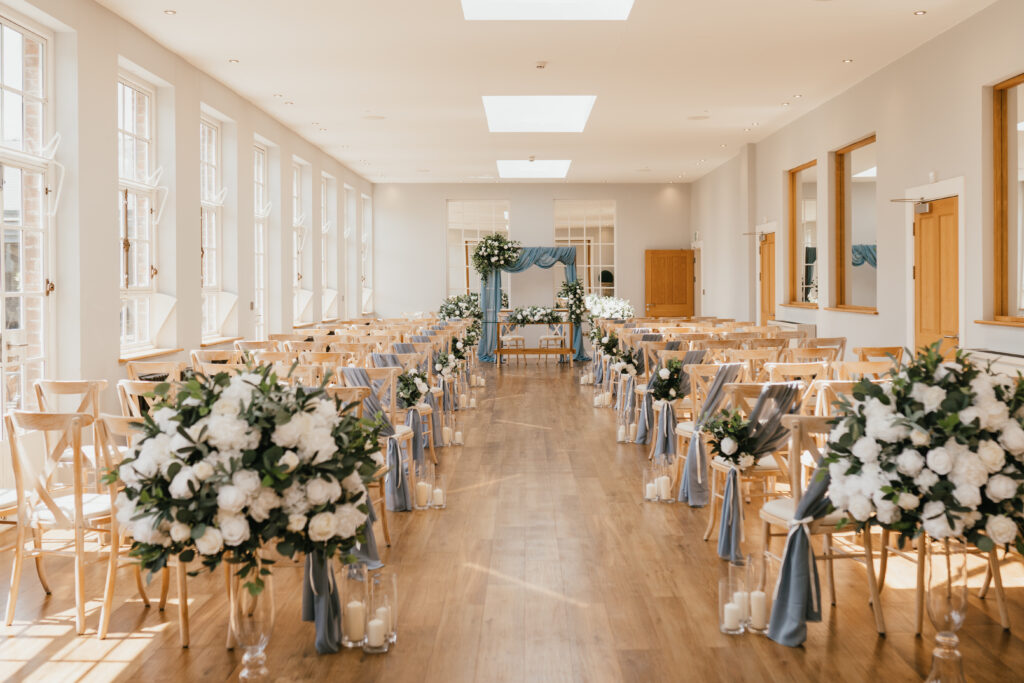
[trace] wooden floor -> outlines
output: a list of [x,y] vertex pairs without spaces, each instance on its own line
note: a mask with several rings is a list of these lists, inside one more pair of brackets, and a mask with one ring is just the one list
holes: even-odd
[[[314,626],[300,621],[300,572],[296,567],[275,570],[278,621],[267,656],[275,681],[442,682],[471,681],[912,681],[927,675],[932,644],[930,625],[923,639],[913,636],[913,569],[895,561],[884,596],[889,636],[877,638],[867,600],[863,567],[851,561],[837,563],[838,608],[826,608],[823,623],[811,624],[805,648],[789,649],[755,635],[732,637],[719,634],[716,623],[717,583],[722,567],[712,543],[700,540],[708,510],[640,502],[640,479],[645,448],[614,443],[614,418],[611,410],[592,408],[590,387],[580,387],[570,369],[531,360],[528,366],[513,366],[499,378],[490,370],[486,389],[477,389],[480,407],[463,418],[466,447],[440,450],[442,469],[451,478],[448,510],[400,513],[391,516],[394,545],[383,556],[400,574],[399,642],[388,656],[365,656],[359,651],[319,657],[313,648]],[[221,575],[190,579],[192,647],[179,649],[175,605],[164,612],[142,608],[129,573],[122,573],[109,639],[95,639],[103,571],[95,566],[90,575],[89,636],[75,636],[71,565],[54,559],[48,568],[54,595],[44,598],[31,567],[27,566],[15,626],[0,630],[0,680],[61,680],[220,681],[236,678],[242,653],[225,651],[226,606]],[[1015,633],[1004,632],[997,624],[994,598],[973,601],[961,637],[966,673],[973,682],[1019,680],[1024,669],[1024,572],[1016,564],[1006,571]],[[753,510],[748,513],[747,548],[752,551],[758,537]],[[10,553],[1,557],[0,580],[6,586]]]

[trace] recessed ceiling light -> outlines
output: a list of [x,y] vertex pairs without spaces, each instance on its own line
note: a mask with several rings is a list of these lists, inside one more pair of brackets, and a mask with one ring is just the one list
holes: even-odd
[[170,9],[166,9],[168,10],[164,10],[164,14],[169,15],[174,15],[177,13],[176,10]]
[[917,10],[912,13],[916,16],[921,16],[927,14],[927,11],[923,10]]
[[294,103],[293,101],[289,100],[288,100],[283,103],[286,105],[293,105]]
[[852,63],[854,60],[850,58],[845,58],[847,59],[843,59],[843,63]]
[[596,99],[595,95],[555,95],[553,96],[483,96],[482,98],[490,132],[583,132]]
[[726,148],[727,146],[727,144],[724,144],[724,143],[719,146],[722,148]]
[[497,165],[499,177],[504,178],[565,178],[572,160],[527,160],[497,160]]
[[797,94],[793,95],[794,100],[795,99],[799,99],[803,97],[803,95],[801,94]]
[[744,132],[750,132],[751,130],[750,128],[746,128],[745,127]]
[[230,63],[235,64],[239,63],[240,60],[238,59],[232,58],[228,60],[229,62]]
[[783,102],[781,106],[786,107],[790,106],[790,103],[788,102]]
[[600,21],[622,21],[627,20],[635,0],[461,0],[465,20],[546,21],[550,20],[577,21],[591,20]]
[[275,98],[282,98],[283,96],[282,94],[276,93],[272,95]]

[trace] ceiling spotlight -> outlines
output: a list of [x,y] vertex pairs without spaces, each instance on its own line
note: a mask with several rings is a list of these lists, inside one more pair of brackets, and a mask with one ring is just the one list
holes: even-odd
[[722,148],[726,148],[727,146],[728,145],[724,143],[719,146]]
[[539,70],[544,70],[546,67],[548,63],[547,61],[540,61],[536,62],[535,68]]
[[927,11],[923,10],[917,10],[912,13],[916,16],[921,16],[927,14]]
[[294,103],[293,101],[289,100],[288,100],[283,103],[286,105],[293,105]]
[[228,60],[230,62],[228,63],[236,64],[241,60],[233,58]]
[[850,58],[842,59],[843,63],[852,63],[854,60]]
[[799,99],[803,97],[803,95],[801,94],[797,94],[793,95],[794,100],[795,99]]
[[786,107],[790,106],[790,103],[788,102],[783,102],[781,106]]
[[760,126],[758,122],[754,122],[751,124],[753,128],[754,127]]
[[176,10],[170,9],[166,9],[168,10],[164,10],[164,14],[169,15],[174,15],[177,13]]
[[752,130],[749,128],[744,128],[744,132],[749,132]]

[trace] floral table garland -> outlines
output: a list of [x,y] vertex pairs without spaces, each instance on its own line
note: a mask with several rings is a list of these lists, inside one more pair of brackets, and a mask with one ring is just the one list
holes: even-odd
[[565,322],[561,314],[548,307],[534,306],[524,308],[520,307],[513,310],[507,318],[507,321],[519,325],[531,323],[543,323],[552,324]]

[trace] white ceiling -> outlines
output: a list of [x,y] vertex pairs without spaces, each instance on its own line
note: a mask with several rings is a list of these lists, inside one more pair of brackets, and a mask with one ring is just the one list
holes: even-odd
[[[690,182],[732,156],[741,144],[757,141],[986,6],[995,0],[636,0],[629,21],[561,22],[465,21],[458,0],[98,0],[206,72],[213,75],[373,182],[496,182],[496,159],[572,159],[566,182]],[[488,133],[481,95],[597,95],[596,103],[584,133]],[[549,62],[545,70],[534,68],[537,61]]]

